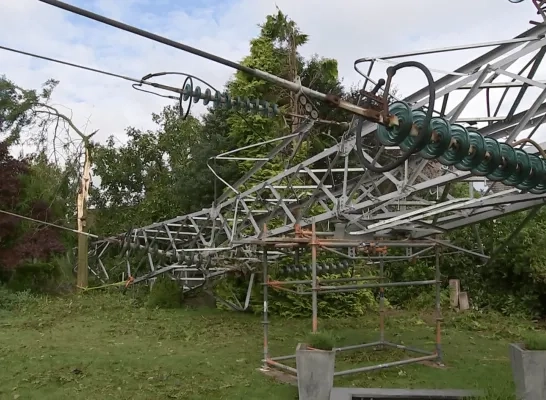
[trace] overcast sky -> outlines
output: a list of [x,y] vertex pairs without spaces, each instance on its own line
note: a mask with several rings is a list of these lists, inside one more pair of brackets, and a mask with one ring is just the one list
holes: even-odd
[[[151,31],[236,61],[241,60],[248,52],[250,39],[258,34],[257,24],[262,23],[267,14],[275,12],[275,4],[296,21],[302,30],[310,36],[310,42],[301,50],[304,55],[317,54],[338,59],[343,82],[348,86],[359,81],[359,77],[353,70],[354,59],[367,56],[380,56],[389,53],[511,38],[531,27],[527,21],[538,18],[530,1],[513,5],[507,0],[393,0],[339,0],[334,3],[322,0],[71,0],[67,2]],[[166,71],[180,71],[194,74],[221,88],[234,72],[229,68],[61,10],[34,0],[0,0],[0,44],[139,78],[151,72]],[[53,101],[72,110],[75,122],[89,132],[100,128],[99,141],[113,134],[123,141],[125,127],[152,128],[151,113],[160,111],[168,100],[137,92],[127,82],[22,56],[0,51],[1,72],[22,87],[36,88],[49,78],[60,80]],[[430,68],[453,69],[484,50],[429,56],[423,59]],[[398,83],[403,93],[423,85],[423,79]],[[182,80],[167,80],[166,82],[180,85]]]

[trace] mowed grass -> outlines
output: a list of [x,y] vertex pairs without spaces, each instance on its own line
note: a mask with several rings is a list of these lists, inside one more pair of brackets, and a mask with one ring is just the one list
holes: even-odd
[[[262,325],[260,316],[208,309],[152,310],[138,306],[129,296],[116,293],[95,293],[59,299],[32,300],[11,311],[0,310],[0,399],[179,399],[297,399],[297,387],[280,383],[259,372],[263,352]],[[422,365],[410,365],[336,379],[336,386],[388,387],[395,388],[494,388],[506,398],[513,392],[507,345],[522,335],[532,326],[525,323],[505,320],[499,317],[468,313],[447,315],[443,329],[444,369]],[[432,350],[434,337],[433,318],[428,314],[397,313],[389,316],[386,325],[386,335],[391,341]],[[320,327],[334,332],[341,345],[378,340],[378,315],[372,314],[364,318],[341,320],[320,320]],[[273,356],[291,354],[310,329],[310,320],[286,320],[272,318],[270,332],[270,348]],[[363,350],[339,355],[336,362],[337,368],[349,368],[404,359],[403,352]]]

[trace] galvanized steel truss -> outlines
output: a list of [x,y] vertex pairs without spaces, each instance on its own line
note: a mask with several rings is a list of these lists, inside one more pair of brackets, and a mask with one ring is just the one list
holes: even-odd
[[[253,281],[255,268],[261,263],[259,248],[244,241],[250,238],[275,237],[293,232],[296,225],[309,226],[314,222],[322,230],[333,230],[335,224],[342,224],[345,237],[367,239],[382,238],[424,239],[462,227],[542,205],[546,200],[546,196],[522,193],[512,188],[496,191],[489,187],[485,195],[477,199],[473,198],[472,186],[467,199],[453,198],[445,188],[455,182],[465,181],[491,183],[470,173],[440,166],[437,162],[413,156],[402,166],[381,174],[366,171],[357,163],[354,124],[340,140],[332,139],[332,146],[313,156],[287,164],[285,154],[317,133],[317,121],[304,120],[292,135],[234,150],[216,157],[218,162],[249,160],[243,153],[251,147],[261,147],[265,155],[251,160],[254,164],[238,182],[230,183],[217,176],[227,188],[211,207],[200,211],[132,230],[122,235],[93,243],[90,252],[90,266],[92,273],[104,281],[120,277],[110,275],[121,273],[103,263],[106,254],[123,254],[122,270],[136,282],[147,281],[165,272],[181,280],[187,290],[201,286],[234,270],[249,270]],[[392,59],[481,47],[494,47],[490,51],[436,81],[436,100],[442,109],[438,112],[452,122],[477,126],[482,135],[511,142],[533,127],[528,136],[533,136],[546,117],[546,82],[535,79],[546,50],[546,26],[542,23],[511,40],[493,43],[359,60],[373,64]],[[403,100],[417,108],[427,104],[428,95],[426,86]],[[504,95],[493,105],[489,91],[517,91],[515,98],[509,103]],[[285,169],[275,176],[264,179],[264,171],[273,163],[277,164],[285,162]],[[541,90],[526,108],[520,100],[534,89]],[[365,137],[374,133],[376,124],[365,123],[362,133]],[[484,97],[483,112],[469,104],[480,97]],[[516,69],[517,62],[532,57],[526,69]],[[371,161],[385,147],[365,155]],[[245,309],[248,305],[248,295],[245,304],[232,304],[236,308]],[[270,258],[282,256],[280,251],[267,253]],[[425,199],[432,191],[438,194],[436,199]],[[453,99],[458,93],[465,93],[461,100]],[[506,115],[498,116],[503,109]]]

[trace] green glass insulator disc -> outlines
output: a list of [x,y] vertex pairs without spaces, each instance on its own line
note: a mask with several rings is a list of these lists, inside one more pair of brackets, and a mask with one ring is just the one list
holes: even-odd
[[480,133],[471,130],[467,130],[468,135],[469,147],[469,152],[463,159],[463,160],[455,164],[456,168],[463,171],[470,171],[481,163],[485,156],[486,148],[484,138]]
[[546,193],[546,187],[545,185],[541,183],[535,188],[530,190],[530,193],[535,194],[542,194]]
[[500,165],[502,160],[501,155],[499,144],[497,141],[491,138],[484,138],[485,145],[486,149],[486,154],[481,163],[480,163],[471,170],[473,174],[480,176],[486,176],[490,174],[496,170]]
[[542,177],[538,185],[537,184],[534,188],[530,189],[530,192],[534,194],[541,194],[546,193],[546,160],[542,159],[541,159],[543,174],[542,172]]
[[515,164],[516,157],[514,149],[506,143],[499,143],[500,150],[501,154],[501,165],[497,168],[491,173],[487,175],[487,178],[493,181],[501,181],[506,179],[512,175],[515,171],[516,163]]
[[514,149],[516,156],[516,160],[514,160],[518,168],[514,172],[513,174],[509,176],[506,180],[502,181],[505,185],[515,187],[521,183],[528,178],[531,169],[531,165],[528,154],[524,151],[520,149]]
[[211,90],[208,88],[207,88],[204,93],[203,105],[207,106],[211,99]]
[[[418,139],[420,142],[413,152],[414,153],[420,152],[422,149],[430,143],[431,133],[432,133],[431,124],[427,127],[422,127],[426,116],[425,112],[420,110],[416,110],[412,112],[413,126],[409,134],[399,146],[403,151],[407,152],[414,144]],[[426,134],[424,138],[420,139],[419,134],[422,133],[422,129],[426,129]]]
[[260,100],[260,104],[262,108],[261,109],[261,115],[266,116],[268,116],[269,112],[269,102],[268,102],[264,100]]
[[215,92],[213,100],[213,107],[216,108],[220,107],[221,105],[221,94],[219,92]]
[[250,111],[252,106],[251,104],[251,100],[248,98],[246,96],[243,100],[242,110],[245,111]]
[[232,97],[227,92],[224,96],[225,101],[224,108],[228,110],[232,109]]
[[201,99],[201,88],[198,86],[197,85],[193,94],[193,102],[194,104],[198,103]]
[[457,124],[452,124],[450,128],[451,128],[451,140],[447,150],[438,158],[438,161],[444,165],[453,165],[462,161],[468,154],[469,149],[470,145],[468,133],[466,129],[462,126]]
[[188,84],[184,87],[182,98],[185,101],[187,101],[190,97],[192,93],[191,92],[191,86],[192,85]]
[[435,117],[431,119],[430,126],[432,131],[431,140],[419,153],[420,156],[426,159],[434,159],[439,157],[448,150],[452,137],[450,123],[441,117]]
[[534,188],[540,184],[543,180],[545,173],[541,158],[534,154],[528,154],[531,166],[531,170],[530,173],[526,179],[518,185],[516,185],[517,188],[524,191],[528,191]]
[[186,84],[186,85],[183,91],[183,100],[186,101],[191,97],[193,93],[192,92],[192,87],[190,84]]
[[389,146],[398,145],[410,134],[413,124],[411,107],[406,102],[394,102],[389,107],[389,114],[398,117],[398,125],[389,128],[378,124],[377,131],[377,139],[384,145]]

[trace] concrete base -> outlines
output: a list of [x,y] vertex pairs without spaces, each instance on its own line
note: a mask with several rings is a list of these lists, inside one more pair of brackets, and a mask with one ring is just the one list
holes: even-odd
[[334,388],[331,393],[330,400],[373,400],[371,399],[394,400],[422,400],[426,399],[431,400],[456,400],[482,396],[481,392],[466,390],[454,390],[450,389],[446,390],[409,389],[384,389],[362,388]]
[[546,351],[531,351],[525,350],[523,344],[510,344],[509,352],[514,382],[516,387],[516,395],[519,400],[546,400]]
[[296,351],[296,360],[298,380],[298,384],[299,400],[330,400],[330,396],[333,385],[335,364],[335,351],[314,350],[309,350],[307,344],[298,344]]

